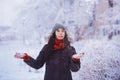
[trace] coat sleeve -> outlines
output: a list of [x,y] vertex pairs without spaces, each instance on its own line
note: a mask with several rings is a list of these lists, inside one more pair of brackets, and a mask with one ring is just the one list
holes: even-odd
[[46,50],[45,52],[47,45],[45,45],[40,52],[36,59],[35,59],[30,56],[29,60],[24,60],[24,62],[33,68],[37,69],[41,68],[44,64],[46,60]]
[[71,47],[70,54],[71,52],[70,61],[70,70],[73,72],[75,72],[79,70],[81,66],[81,62],[79,61],[76,62],[72,60],[72,55],[76,54],[75,48],[73,47]]

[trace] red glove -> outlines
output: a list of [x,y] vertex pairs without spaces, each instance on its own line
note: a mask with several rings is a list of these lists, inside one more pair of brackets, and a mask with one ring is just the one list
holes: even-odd
[[72,60],[76,62],[80,61],[80,58],[72,58]]
[[30,58],[30,57],[26,52],[25,55],[21,58],[25,60],[29,60]]

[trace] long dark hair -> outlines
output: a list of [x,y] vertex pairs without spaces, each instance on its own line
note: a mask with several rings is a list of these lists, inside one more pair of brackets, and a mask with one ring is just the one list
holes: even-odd
[[[50,37],[48,41],[47,47],[47,51],[48,57],[54,50],[53,45],[54,47],[54,42],[56,38],[55,32],[53,33],[52,34]],[[68,35],[65,30],[65,36],[63,40],[64,44],[65,42],[65,47],[70,46],[70,42],[68,38]]]

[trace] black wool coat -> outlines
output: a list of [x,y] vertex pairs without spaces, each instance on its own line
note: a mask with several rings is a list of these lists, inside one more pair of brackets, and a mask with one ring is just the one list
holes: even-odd
[[36,69],[37,69],[41,68],[46,62],[46,69],[45,73],[44,80],[72,80],[71,71],[75,72],[79,70],[80,68],[80,61],[76,62],[72,61],[71,57],[72,57],[73,54],[76,54],[76,52],[74,48],[75,47],[69,46],[68,46],[61,50],[55,50],[47,59],[47,52],[46,54],[47,46],[46,44],[40,52],[37,58],[35,59],[34,60],[31,56],[30,59],[26,61],[24,59],[25,64],[26,63],[30,66]]

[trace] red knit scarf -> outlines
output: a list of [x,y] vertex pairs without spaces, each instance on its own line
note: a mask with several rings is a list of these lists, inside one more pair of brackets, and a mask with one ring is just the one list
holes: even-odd
[[54,47],[55,50],[60,50],[64,48],[65,46],[65,42],[64,44],[63,40],[55,39],[55,40],[54,44],[55,42]]

